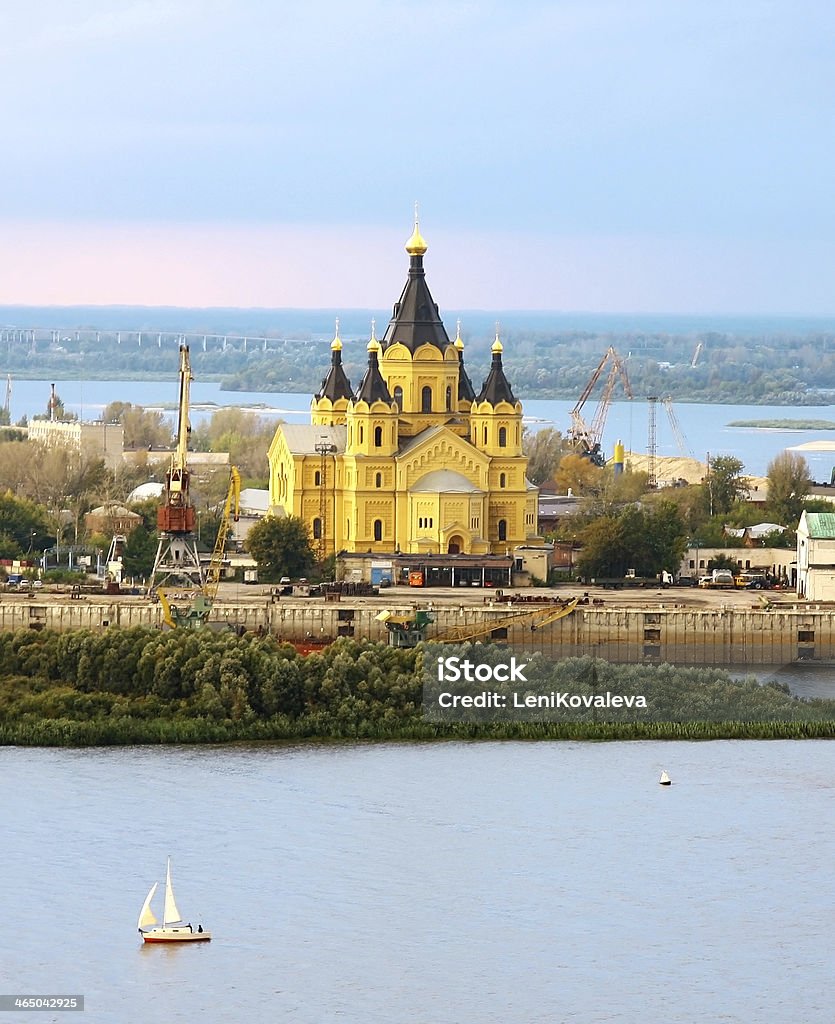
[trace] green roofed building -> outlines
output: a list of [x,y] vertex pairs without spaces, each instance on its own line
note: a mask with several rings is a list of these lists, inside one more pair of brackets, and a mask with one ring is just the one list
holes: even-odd
[[797,530],[797,595],[811,601],[835,601],[835,513],[814,513],[803,510]]

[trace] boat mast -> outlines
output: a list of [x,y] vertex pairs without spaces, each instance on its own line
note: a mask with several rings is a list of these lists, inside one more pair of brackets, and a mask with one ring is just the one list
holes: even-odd
[[162,925],[163,931],[166,927],[166,913],[168,904],[170,885],[170,855],[167,859],[166,882],[166,889],[163,908]]

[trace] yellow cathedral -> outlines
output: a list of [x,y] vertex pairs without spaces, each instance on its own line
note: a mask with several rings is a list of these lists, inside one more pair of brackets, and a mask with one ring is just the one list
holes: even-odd
[[536,535],[538,489],[526,479],[527,458],[522,454],[522,406],[513,393],[502,364],[503,347],[497,333],[492,349],[492,363],[480,391],[476,393],[464,365],[464,345],[459,333],[450,341],[425,279],[424,258],[427,248],[416,219],[414,232],[405,246],[409,257],[408,277],[383,338],[378,340],[372,323],[366,371],[355,390],[344,372],[338,325],[331,347],[331,365],[311,404],[311,425],[279,425],[269,449],[270,503],[274,514],[298,516],[306,523],[320,558],[333,554],[471,556],[510,555],[516,546],[543,543]]

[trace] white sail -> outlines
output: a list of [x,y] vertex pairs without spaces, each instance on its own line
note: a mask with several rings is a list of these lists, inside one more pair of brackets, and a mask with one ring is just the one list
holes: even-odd
[[137,927],[141,929],[158,923],[150,905],[159,884],[155,882],[152,886],[145,900],[140,913]]
[[166,878],[166,886],[163,917],[163,925],[180,921],[181,915],[176,905],[175,899],[171,882],[170,863],[170,857],[168,860]]

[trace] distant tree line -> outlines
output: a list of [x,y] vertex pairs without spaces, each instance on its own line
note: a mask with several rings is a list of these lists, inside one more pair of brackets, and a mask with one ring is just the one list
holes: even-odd
[[[835,334],[805,331],[761,333],[704,332],[683,334],[631,331],[536,330],[510,327],[504,335],[507,371],[517,394],[523,398],[577,398],[607,347],[614,346],[626,360],[634,394],[670,395],[676,401],[790,405],[827,405],[835,385]],[[269,352],[251,344],[245,352],[241,340],[226,347],[192,348],[191,361],[196,378],[220,381],[227,390],[312,393],[319,385],[328,363],[327,346],[307,337],[272,343]],[[79,341],[8,345],[6,372],[30,377],[156,379],[173,377],[175,357],[170,346],[115,344],[110,337],[99,340],[86,335]],[[476,387],[480,384],[479,370],[488,373],[490,337],[485,334],[466,338],[466,362]],[[357,382],[365,368],[365,339],[358,339],[356,344],[347,339],[344,355],[346,371]]]

